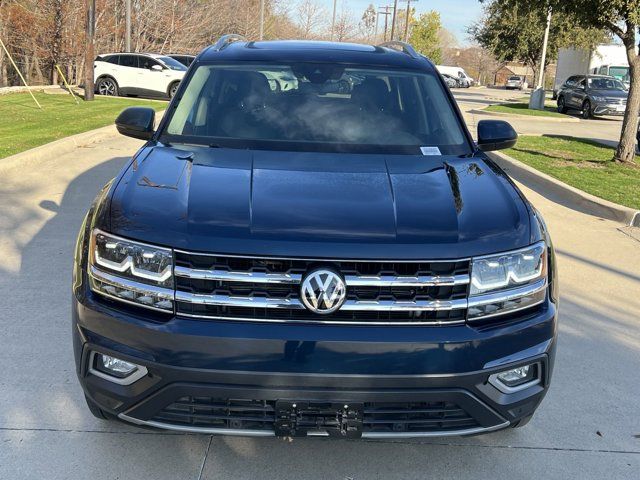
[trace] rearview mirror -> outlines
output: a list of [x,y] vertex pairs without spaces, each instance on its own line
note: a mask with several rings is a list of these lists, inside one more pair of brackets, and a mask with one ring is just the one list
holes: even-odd
[[150,67],[150,69],[153,71],[157,71],[159,72],[163,71],[163,70],[162,66],[155,64]]
[[511,148],[516,144],[518,136],[516,132],[509,123],[501,120],[480,120],[477,125],[478,139],[477,144],[479,149],[483,151],[491,151]]
[[146,107],[129,107],[122,111],[115,121],[116,127],[120,134],[142,140],[149,140],[152,136],[154,132],[155,112],[152,108]]

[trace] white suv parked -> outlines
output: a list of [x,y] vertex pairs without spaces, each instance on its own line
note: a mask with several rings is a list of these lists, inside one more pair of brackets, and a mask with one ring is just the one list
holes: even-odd
[[154,97],[172,98],[187,70],[183,64],[167,56],[153,54],[131,53],[116,53],[97,56],[94,64],[94,77],[97,94],[114,96],[121,95],[132,95]]

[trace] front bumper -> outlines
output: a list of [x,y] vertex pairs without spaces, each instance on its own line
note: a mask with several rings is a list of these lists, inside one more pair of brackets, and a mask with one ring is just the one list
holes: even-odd
[[[500,429],[531,416],[548,390],[554,359],[556,328],[556,306],[549,300],[535,312],[494,327],[477,329],[465,325],[445,327],[356,327],[324,325],[253,324],[220,321],[204,321],[175,317],[162,323],[149,321],[147,314],[115,308],[90,295],[79,301],[73,298],[74,348],[80,381],[88,399],[110,414],[130,423],[181,431],[254,436],[294,435],[329,435],[363,437],[411,437],[476,434]],[[109,354],[145,367],[149,373],[129,386],[115,383],[88,372],[91,352]],[[514,367],[537,362],[540,369],[540,382],[516,393],[502,393],[488,381],[492,374]],[[346,427],[357,424],[351,431]]]
[[596,115],[619,116],[624,116],[626,107],[625,105],[613,104],[601,104],[599,103],[593,106],[593,114]]

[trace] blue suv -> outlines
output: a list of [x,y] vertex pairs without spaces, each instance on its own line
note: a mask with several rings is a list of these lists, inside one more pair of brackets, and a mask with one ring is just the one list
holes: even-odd
[[415,437],[474,434],[525,425],[549,389],[556,344],[558,291],[554,253],[544,221],[504,172],[483,153],[515,145],[517,135],[508,124],[495,120],[478,121],[477,143],[472,140],[454,100],[432,63],[400,41],[376,45],[288,41],[251,42],[231,34],[197,55],[156,130],[153,110],[137,107],[125,109],[115,122],[121,133],[147,142],[98,195],[84,220],[77,242],[73,283],[73,342],[78,375],[90,410],[95,416],[177,431],[256,436]]

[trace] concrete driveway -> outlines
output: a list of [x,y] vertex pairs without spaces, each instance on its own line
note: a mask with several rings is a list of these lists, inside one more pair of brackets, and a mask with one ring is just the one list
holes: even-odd
[[508,121],[520,135],[563,135],[596,140],[606,144],[617,145],[620,136],[622,121],[620,117],[600,117],[588,120],[579,119],[579,112],[573,111],[569,116],[576,118],[577,122],[566,123],[551,121],[545,121],[545,117],[505,116],[500,117],[471,113],[491,105],[524,98],[528,94],[518,90],[507,90],[496,88],[472,88],[470,89],[453,89],[453,93],[474,137],[477,123],[480,119],[502,119]]
[[525,189],[527,196],[544,212],[559,254],[562,297],[558,354],[552,389],[533,420],[524,428],[470,438],[453,438],[413,441],[336,441],[309,438],[288,443],[274,439],[229,438],[167,433],[96,420],[88,413],[75,374],[70,337],[70,283],[74,240],[84,213],[99,188],[114,175],[140,143],[119,137],[48,160],[10,168],[0,165],[0,301],[2,306],[0,318],[0,479],[246,479],[475,479],[542,478],[553,479],[638,479],[640,470],[640,266],[640,243],[619,229],[619,225],[550,202],[543,195]]

